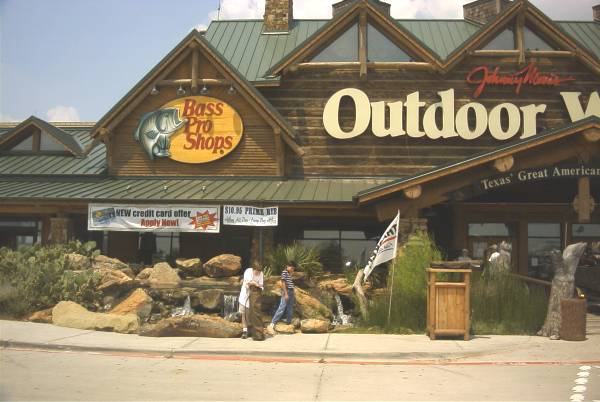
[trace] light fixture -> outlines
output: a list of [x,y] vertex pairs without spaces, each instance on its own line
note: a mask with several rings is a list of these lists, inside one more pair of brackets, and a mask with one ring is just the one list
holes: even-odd
[[154,96],[159,94],[160,93],[156,85],[154,85],[150,92],[150,94]]
[[181,84],[175,93],[179,96],[184,96],[186,93],[185,89],[184,89]]
[[232,86],[234,85],[230,85],[230,86],[227,92],[228,92],[229,95],[232,95],[236,93],[236,89]]
[[204,84],[200,92],[202,94],[200,95],[205,95],[209,94],[209,90],[205,84]]

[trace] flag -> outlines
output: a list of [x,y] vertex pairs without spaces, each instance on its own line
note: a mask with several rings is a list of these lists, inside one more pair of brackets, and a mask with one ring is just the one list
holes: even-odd
[[397,254],[397,235],[400,216],[399,210],[398,213],[394,219],[390,224],[378,242],[364,270],[364,280],[366,281],[369,275],[376,266],[382,263],[386,262],[395,258]]

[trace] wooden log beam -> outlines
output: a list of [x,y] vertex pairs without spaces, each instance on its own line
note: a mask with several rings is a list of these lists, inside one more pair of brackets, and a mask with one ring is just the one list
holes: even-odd
[[493,164],[493,168],[497,171],[503,173],[509,171],[514,165],[514,157],[511,155],[510,155],[494,160]]
[[525,55],[529,57],[557,57],[570,58],[575,56],[574,52],[568,51],[552,51],[530,50],[526,50]]
[[416,199],[420,197],[422,193],[422,186],[420,185],[415,185],[417,186],[410,187],[403,190],[403,193],[406,198],[411,199]]
[[525,12],[526,11],[522,10],[517,19],[516,29],[515,36],[516,43],[516,47],[518,51],[518,63],[521,65],[525,64],[525,55],[524,50],[525,46],[524,41],[524,34],[525,16]]
[[[173,79],[171,80],[163,80],[158,82],[156,86],[169,86],[190,85],[194,84],[194,79]],[[227,86],[232,84],[228,80],[222,79],[196,79],[196,86],[200,85],[219,86]]]
[[592,201],[590,191],[590,181],[589,177],[582,177],[578,179],[578,188],[577,205],[578,221],[581,223],[586,223],[590,222],[592,209]]
[[584,131],[583,135],[586,141],[591,142],[596,142],[600,141],[600,130],[598,129],[589,129]]
[[193,94],[196,94],[198,91],[198,71],[199,57],[199,53],[197,49],[194,49],[192,55],[192,70],[191,89]]
[[275,144],[277,163],[277,175],[283,177],[285,174],[285,147],[284,147],[281,133],[281,129],[277,128],[274,131],[275,140]]
[[309,69],[330,68],[341,68],[356,69],[360,69],[360,62],[308,62],[304,63],[300,63],[296,65],[298,69]]
[[400,70],[423,71],[436,71],[436,67],[430,63],[424,62],[368,62],[367,65],[369,69],[384,70]]
[[491,57],[504,57],[509,56],[518,57],[519,55],[519,51],[517,50],[490,50],[480,49],[472,52],[472,55],[476,56]]

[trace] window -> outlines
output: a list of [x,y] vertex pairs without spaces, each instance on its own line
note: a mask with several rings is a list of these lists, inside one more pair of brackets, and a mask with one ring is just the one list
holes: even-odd
[[[485,223],[468,223],[468,230],[469,255],[474,259],[487,260],[491,253],[491,246],[494,245],[499,246],[502,241],[508,242],[514,247],[515,230],[513,224],[505,223],[493,223],[487,222]],[[513,256],[516,251],[513,250]]]
[[555,50],[554,48],[532,31],[528,28],[524,26],[524,48],[527,50],[535,50],[548,51]]
[[354,24],[350,28],[312,59],[313,62],[349,62],[358,61],[358,24]]
[[180,246],[180,237],[178,232],[158,232],[154,233],[150,232],[145,232],[140,234],[138,241],[138,249],[140,252],[140,257],[145,264],[152,264],[157,261],[167,261],[171,263],[179,256]]
[[505,223],[469,223],[468,228],[468,232],[469,236],[509,236],[509,226]]
[[344,267],[354,267],[359,266],[363,267],[366,263],[378,241],[378,236],[371,237],[363,231],[359,230],[303,230],[302,238],[297,241],[306,246],[319,248],[322,261],[326,270],[334,272],[341,272]]
[[492,40],[488,44],[481,49],[485,50],[515,50],[515,42],[514,33],[512,28],[508,28],[502,32]]
[[65,151],[65,146],[53,138],[53,137],[46,133],[42,132],[41,134],[40,145],[40,151]]
[[572,238],[600,238],[600,224],[572,224]]
[[411,57],[396,45],[376,28],[369,24],[367,28],[367,60],[371,62],[408,62],[412,61]]
[[12,219],[10,220],[0,220],[0,247],[7,247],[17,249],[22,246],[36,244],[42,242],[42,221],[40,220],[28,218],[21,220]]
[[561,250],[561,227],[560,223],[528,223],[528,275],[546,280],[551,280],[553,276],[554,272],[551,255],[552,250]]
[[33,137],[34,136],[30,135],[28,137],[23,140],[15,146],[11,148],[11,151],[27,151],[31,152],[33,149]]

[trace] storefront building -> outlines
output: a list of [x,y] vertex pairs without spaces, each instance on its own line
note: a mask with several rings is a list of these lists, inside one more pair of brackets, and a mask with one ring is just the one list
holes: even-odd
[[72,237],[97,241],[108,254],[126,261],[193,256],[205,259],[224,252],[241,255],[246,265],[277,243],[296,241],[327,248],[337,259],[330,265],[364,264],[384,227],[400,211],[402,237],[414,229],[427,229],[450,259],[466,247],[473,258],[482,258],[490,244],[512,243],[513,272],[543,279],[551,278],[548,251],[578,240],[600,241],[600,95],[600,21],[570,22],[553,21],[526,0],[479,0],[465,5],[463,20],[394,20],[388,4],[375,0],[344,0],[334,5],[332,20],[293,20],[292,0],[267,0],[264,20],[213,21],[206,32],[193,31],[96,123],[51,124],[33,116],[18,124],[0,125],[0,244],[13,247],[38,242],[60,242]]

